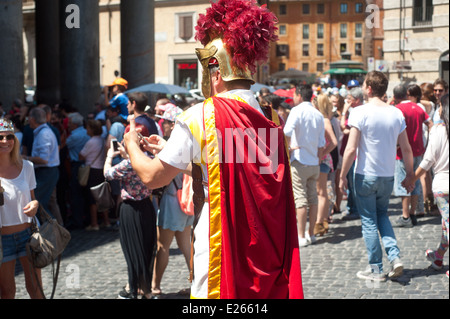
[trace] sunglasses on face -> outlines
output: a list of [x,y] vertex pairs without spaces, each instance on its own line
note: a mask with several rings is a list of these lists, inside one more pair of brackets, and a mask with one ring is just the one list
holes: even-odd
[[434,89],[434,92],[442,92],[445,90],[441,89]]
[[14,140],[14,137],[16,137],[12,134],[8,134],[10,135],[0,135],[0,141],[3,141],[5,139],[8,141]]

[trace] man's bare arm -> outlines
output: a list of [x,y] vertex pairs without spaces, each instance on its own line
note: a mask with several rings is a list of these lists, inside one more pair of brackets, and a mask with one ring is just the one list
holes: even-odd
[[361,135],[360,131],[356,128],[352,126],[350,133],[347,145],[343,156],[343,160],[341,170],[340,180],[339,187],[343,193],[348,187],[348,182],[346,177],[354,161],[357,151],[358,146],[360,141]]

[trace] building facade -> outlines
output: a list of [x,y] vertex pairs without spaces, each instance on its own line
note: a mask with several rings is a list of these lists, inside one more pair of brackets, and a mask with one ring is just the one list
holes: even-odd
[[383,46],[384,58],[388,65],[389,69],[387,73],[390,81],[390,89],[400,83],[415,83],[434,82],[437,78],[442,77],[449,81],[448,73],[449,27],[449,0],[403,0],[401,1],[384,1],[384,38]]
[[[373,56],[372,36],[364,23],[366,6],[364,0],[354,0],[336,1],[326,0],[310,1],[296,0],[288,1],[273,0],[263,1],[279,18],[279,42],[272,46],[269,64],[260,68],[255,80],[262,82],[266,81],[270,74],[284,69],[293,68],[310,72],[319,76],[330,67],[330,63],[340,60],[342,52],[350,54],[352,61],[362,62],[366,66],[368,56]],[[200,65],[195,55],[195,48],[199,45],[194,39],[194,28],[199,14],[204,12],[209,5],[209,0],[155,0],[154,30],[155,82],[175,84],[191,88],[200,88],[201,75]],[[121,0],[99,0],[99,62],[100,84],[105,85],[114,81],[114,71],[121,73],[122,60],[121,43]],[[25,84],[29,86],[36,84],[35,49],[34,0],[25,0],[24,6]]]
[[[310,72],[320,77],[345,55],[353,62],[362,64],[365,70],[379,69],[388,75],[391,87],[401,82],[431,82],[441,75],[448,80],[449,0],[401,0],[395,1],[371,0],[259,0],[263,4],[267,4],[279,19],[279,41],[271,47],[270,61],[260,68],[254,78],[259,82],[267,82],[273,73],[291,68]],[[154,0],[154,20],[148,25],[153,29],[152,36],[140,37],[141,42],[155,45],[142,48],[141,52],[151,49],[154,59],[151,71],[154,75],[152,81],[180,85],[193,90],[201,86],[201,67],[195,55],[195,48],[200,45],[194,39],[196,21],[200,13],[204,13],[209,4],[209,0]],[[42,32],[50,33],[55,29],[48,23],[56,13],[52,15],[47,1],[22,0],[23,19],[24,83],[27,87],[37,85],[38,69],[47,70],[54,66],[62,53],[58,51],[58,46],[42,36]],[[98,69],[99,85],[107,85],[114,80],[116,70],[123,76],[124,51],[127,59],[140,54],[127,49],[123,33],[124,27],[132,23],[132,19],[122,22],[121,7],[126,9],[120,0],[98,0],[99,21],[98,42],[98,64],[93,64],[93,68]],[[37,3],[46,7],[36,16]],[[45,48],[40,50],[36,43],[44,42]],[[40,60],[36,58],[39,54],[51,56]],[[65,15],[64,8],[58,8],[59,15]],[[131,33],[126,38],[140,38]],[[48,65],[42,65],[42,60],[49,60]],[[131,8],[136,13],[140,7],[135,6]],[[60,3],[82,2],[65,0]],[[53,68],[53,75],[61,71]],[[137,32],[138,28],[134,25],[131,29]],[[60,38],[60,34],[52,34],[53,37]],[[60,33],[68,31],[60,27]],[[52,81],[47,75],[46,82]]]
[[155,14],[155,58],[157,62],[155,66],[155,78],[156,82],[176,84],[191,89],[196,89],[201,87],[201,66],[195,53],[195,49],[202,46],[195,39],[195,28],[199,14],[206,12],[206,8],[210,6],[209,0],[181,0],[179,1],[156,1]]
[[[154,66],[155,82],[175,84],[194,89],[199,87],[201,79],[201,70],[194,51],[199,45],[194,39],[195,32],[194,28],[199,14],[204,13],[209,5],[209,0],[155,0],[154,19],[154,39],[148,39],[149,43],[154,41]],[[100,85],[107,85],[114,80],[116,70],[122,75],[122,61],[121,14],[121,0],[99,0],[99,63]],[[25,58],[25,86],[36,86],[36,38],[35,15],[35,0],[23,0],[23,13],[24,21],[23,34]]]
[[270,63],[270,73],[292,68],[317,74],[319,76],[330,68],[330,63],[341,60],[343,52],[350,55],[352,61],[360,62],[366,65],[366,57],[372,56],[371,33],[367,31],[365,23],[366,13],[366,2],[361,0],[345,0],[341,1],[321,0],[313,1],[291,0],[271,0],[268,5],[271,10],[276,14],[279,20],[279,41],[272,51]]

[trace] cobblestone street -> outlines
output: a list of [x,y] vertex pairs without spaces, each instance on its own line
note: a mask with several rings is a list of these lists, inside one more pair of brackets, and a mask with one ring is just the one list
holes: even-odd
[[[419,225],[409,229],[394,228],[402,254],[402,259],[405,268],[403,276],[396,281],[388,281],[379,285],[358,279],[355,274],[366,267],[367,257],[359,220],[343,221],[341,215],[335,215],[328,234],[318,239],[317,243],[301,249],[301,259],[305,299],[449,299],[449,281],[444,272],[448,270],[449,256],[445,256],[443,270],[437,271],[429,268],[430,264],[424,256],[425,249],[436,249],[441,235],[440,217],[427,216],[419,219]],[[76,231],[72,232],[72,239],[63,257],[55,299],[116,299],[118,293],[127,282],[126,264],[120,245],[118,231],[102,231],[96,232]],[[173,240],[170,252],[171,257],[162,282],[163,294],[160,299],[186,299],[190,296],[185,292],[189,289],[188,270],[183,256]],[[24,284],[23,273],[19,271],[16,278],[17,286],[16,299],[28,299]],[[51,290],[51,266],[42,271],[46,294],[49,295]],[[400,201],[396,198],[391,198],[391,220],[400,216]],[[386,257],[384,263],[385,271],[389,265]]]

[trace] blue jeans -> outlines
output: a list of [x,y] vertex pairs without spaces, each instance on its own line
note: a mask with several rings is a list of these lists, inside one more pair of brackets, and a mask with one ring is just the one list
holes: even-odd
[[378,234],[379,231],[387,255],[390,262],[399,257],[400,251],[397,245],[397,241],[390,221],[388,215],[388,209],[390,197],[393,189],[394,177],[386,177],[368,176],[355,174],[355,184],[356,202],[361,219],[362,227],[362,233],[366,246],[368,254],[369,264],[376,269],[382,272],[383,268],[382,259],[382,250]]
[[70,204],[71,214],[70,219],[67,224],[75,228],[80,228],[84,227],[85,214],[88,208],[86,206],[86,194],[83,190],[78,181],[78,170],[82,163],[83,162],[79,162],[71,161],[71,177],[69,182],[70,198]]
[[51,217],[56,218],[52,214],[49,208],[49,204],[50,198],[52,194],[56,187],[59,177],[59,167],[42,167],[40,168],[36,168],[35,171],[36,182],[37,184],[35,191],[35,195],[36,199],[40,202]]
[[347,210],[350,214],[354,214],[358,215],[358,211],[355,199],[354,180],[354,173],[355,165],[356,161],[354,161],[347,175],[348,184],[347,197]]

